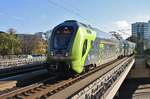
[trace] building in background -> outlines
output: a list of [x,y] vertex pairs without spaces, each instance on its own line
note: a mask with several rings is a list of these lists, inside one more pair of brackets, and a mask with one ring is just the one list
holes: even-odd
[[34,35],[30,34],[16,34],[18,39],[20,40],[21,44],[21,53],[24,54],[32,54],[32,50],[34,47],[33,48],[34,44],[33,43],[34,39]]
[[142,52],[143,54],[145,49],[150,49],[150,20],[147,24],[147,22],[137,22],[132,24],[132,37],[134,37],[135,38],[137,51],[142,54]]
[[44,32],[38,32],[33,35],[37,38],[40,38],[46,40]]
[[45,54],[47,49],[47,39],[46,41],[44,34],[43,36],[43,32],[38,32],[34,34],[16,34],[18,39],[20,39],[21,45],[21,50],[22,54]]
[[146,38],[148,43],[148,49],[150,49],[150,21],[148,21],[148,30]]
[[51,35],[52,31],[53,30],[49,30],[44,33],[46,39],[48,40]]

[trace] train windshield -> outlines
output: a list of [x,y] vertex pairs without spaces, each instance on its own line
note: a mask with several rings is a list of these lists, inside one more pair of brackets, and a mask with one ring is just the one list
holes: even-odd
[[70,43],[73,33],[73,27],[69,26],[62,26],[58,28],[57,28],[55,32],[54,30],[54,44],[53,42],[54,46],[53,44],[54,49],[62,50],[67,49]]

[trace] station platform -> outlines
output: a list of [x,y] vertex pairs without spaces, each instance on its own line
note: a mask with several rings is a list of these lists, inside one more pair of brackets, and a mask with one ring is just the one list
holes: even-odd
[[145,57],[135,57],[135,63],[131,70],[126,79],[121,86],[118,92],[118,96],[120,96],[116,99],[120,98],[118,99],[150,99],[150,60],[149,60]]
[[124,81],[124,82],[119,90],[119,99],[150,99],[150,79],[148,78],[131,78],[133,79],[128,79]]
[[147,59],[144,57],[135,57],[135,63],[130,72],[131,73],[129,73],[127,78],[130,78],[128,79],[133,78],[150,78],[150,68],[147,66],[146,61]]

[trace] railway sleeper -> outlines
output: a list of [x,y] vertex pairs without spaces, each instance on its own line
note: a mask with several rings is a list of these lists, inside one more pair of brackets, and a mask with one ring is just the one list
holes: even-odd
[[32,94],[32,93],[28,91],[29,92],[26,92],[22,93],[26,96],[31,96]]
[[[14,98],[19,99],[23,99],[25,97],[19,94],[17,95],[15,95]],[[11,96],[10,98],[6,98],[9,99],[13,99]]]

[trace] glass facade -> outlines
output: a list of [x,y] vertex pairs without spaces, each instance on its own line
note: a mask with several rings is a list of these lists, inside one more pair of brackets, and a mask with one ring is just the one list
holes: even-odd
[[150,48],[150,20],[147,24],[147,22],[137,22],[132,24],[132,36],[136,38],[136,46],[140,53],[143,53],[144,51],[145,40],[146,42],[147,40],[146,45],[147,47],[145,48]]

